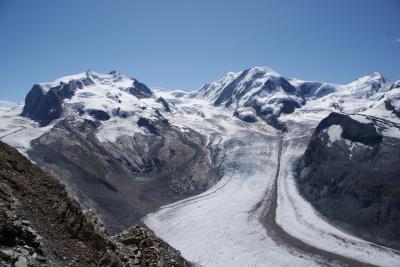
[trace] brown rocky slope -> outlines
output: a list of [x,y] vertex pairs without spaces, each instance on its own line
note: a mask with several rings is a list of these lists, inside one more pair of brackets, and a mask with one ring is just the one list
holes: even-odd
[[78,202],[72,199],[66,191],[64,185],[60,184],[57,178],[36,166],[10,146],[0,142],[0,266],[189,266],[180,253],[158,238],[154,234],[140,226],[130,227],[115,237],[109,237],[97,220],[93,212],[83,212]]

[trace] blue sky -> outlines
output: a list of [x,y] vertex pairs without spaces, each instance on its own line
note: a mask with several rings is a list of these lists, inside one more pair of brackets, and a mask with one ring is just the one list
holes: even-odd
[[219,78],[229,71],[238,71],[254,66],[269,66],[285,76],[339,83],[346,83],[360,76],[378,71],[391,80],[400,79],[400,0],[329,0],[325,1],[315,0],[236,0],[228,1],[206,0],[197,1],[179,0],[108,1],[80,0],[57,1],[51,0],[0,0],[0,100],[21,101],[34,83],[50,81],[65,75],[77,73],[89,69],[101,72],[115,70],[138,79],[150,86],[160,86],[171,89],[195,90],[205,83]]

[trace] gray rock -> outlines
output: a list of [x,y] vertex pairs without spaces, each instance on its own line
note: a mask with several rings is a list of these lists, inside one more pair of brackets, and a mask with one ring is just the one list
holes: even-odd
[[144,84],[134,79],[133,82],[133,86],[128,89],[129,92],[133,95],[140,99],[143,98],[151,98],[149,97],[153,96],[153,92]]
[[51,121],[60,117],[62,113],[62,103],[64,99],[69,99],[74,95],[76,90],[82,88],[83,86],[92,84],[94,82],[89,77],[79,80],[73,80],[66,83],[60,83],[60,85],[53,87],[49,89],[45,89],[39,84],[34,85],[30,91],[27,95],[25,99],[25,103],[23,111],[21,115],[30,118],[38,123],[42,126],[48,125]]
[[[394,127],[398,130],[400,126],[378,118],[370,117],[370,123],[363,123],[356,121],[344,114],[332,113],[319,124],[313,135],[303,158],[299,164],[299,168],[297,180],[300,191],[305,198],[313,204],[315,208],[333,222],[360,236],[365,239],[394,248],[400,248],[400,196],[400,139],[387,136],[381,134],[385,129]],[[325,130],[332,125],[340,125],[342,129],[341,139],[331,143]]]
[[28,262],[26,257],[22,256],[21,256],[19,257],[18,258],[18,259],[14,264],[15,267],[28,267]]

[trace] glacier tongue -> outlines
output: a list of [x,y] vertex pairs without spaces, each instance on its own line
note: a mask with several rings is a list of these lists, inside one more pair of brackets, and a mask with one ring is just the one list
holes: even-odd
[[[221,109],[210,107],[205,104],[202,110],[206,116],[204,120],[198,118],[196,124],[192,121],[183,118],[179,121],[187,123],[189,127],[198,128],[211,134],[220,136],[222,141],[219,145],[224,148],[224,175],[220,182],[204,193],[163,207],[157,212],[144,217],[144,223],[158,235],[180,250],[187,259],[203,266],[263,266],[267,264],[278,266],[294,264],[314,264],[310,257],[306,256],[300,257],[300,253],[293,253],[282,247],[278,246],[268,234],[259,219],[262,209],[256,205],[271,191],[276,171],[279,147],[280,133],[263,123],[255,124],[250,127],[237,119],[232,119],[228,113],[224,113]],[[214,119],[221,121],[221,128],[215,129],[213,124],[206,122]],[[199,102],[195,103],[199,108]]]

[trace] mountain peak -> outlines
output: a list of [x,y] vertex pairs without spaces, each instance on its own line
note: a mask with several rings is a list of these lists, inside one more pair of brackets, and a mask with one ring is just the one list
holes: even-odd
[[357,79],[350,83],[351,84],[357,82],[365,82],[377,80],[385,80],[382,74],[378,72],[374,72],[368,75],[363,76]]
[[375,71],[370,74],[365,76],[368,76],[376,78],[383,78],[383,74],[379,72]]
[[257,67],[253,67],[246,70],[250,72],[251,73],[257,73],[274,74],[279,75],[275,70],[267,66],[255,66]]
[[352,82],[346,85],[350,87],[352,92],[362,93],[363,92],[376,92],[385,89],[385,85],[386,81],[382,74],[378,72],[374,72],[369,75],[364,76],[359,78]]

